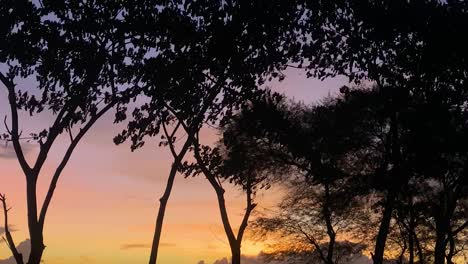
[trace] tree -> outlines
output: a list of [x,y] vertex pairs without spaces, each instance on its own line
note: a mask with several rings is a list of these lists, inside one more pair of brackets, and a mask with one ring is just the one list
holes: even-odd
[[[361,230],[358,226],[366,216],[359,208],[357,199],[349,203],[343,203],[343,197],[338,199],[340,193],[315,185],[303,180],[290,183],[286,196],[272,215],[256,218],[254,224],[254,229],[260,239],[269,238],[276,242],[268,248],[268,255],[274,259],[283,260],[293,256],[302,256],[304,264],[313,261],[319,263],[347,263],[352,261],[353,257],[358,256],[365,247],[357,238],[362,235],[354,230]],[[353,242],[345,241],[350,235],[357,239]]]
[[[467,147],[466,142],[466,110],[464,106],[467,99],[457,91],[444,96],[440,95],[436,97],[431,97],[419,111],[419,122],[412,124],[411,129],[414,136],[411,146],[414,150],[416,167],[419,174],[424,175],[417,184],[425,187],[422,198],[422,203],[427,210],[426,215],[430,216],[429,220],[435,233],[434,263],[445,263],[445,258],[451,263],[456,251],[456,242],[453,238],[467,227],[465,202],[467,198],[467,187],[466,168],[467,162],[466,151]],[[431,134],[423,133],[423,131],[431,131]],[[428,143],[432,148],[427,148]]]
[[[313,252],[317,260],[323,263],[337,263],[343,259],[343,253],[354,254],[348,243],[336,240],[352,230],[359,221],[358,199],[365,187],[359,185],[365,182],[365,169],[355,161],[363,157],[367,146],[371,140],[365,129],[370,122],[362,117],[363,111],[343,102],[343,98],[328,99],[323,104],[311,107],[300,105],[290,105],[273,94],[268,95],[259,102],[255,102],[252,107],[243,111],[237,121],[237,134],[231,135],[231,139],[238,139],[244,132],[244,138],[251,138],[250,143],[251,149],[259,148],[265,158],[260,160],[274,160],[265,164],[270,165],[270,171],[281,171],[282,181],[293,181],[287,190],[288,194],[273,216],[260,218],[256,222],[257,230],[264,234],[278,233],[285,237],[292,238],[294,242],[283,239],[278,243],[280,247],[286,243],[296,244],[291,248],[301,254],[305,251]],[[292,174],[299,176],[301,180],[291,180]],[[342,203],[343,199],[350,203]],[[336,236],[339,229],[340,237]],[[355,247],[358,251],[363,248]]]
[[[258,157],[245,146],[246,141],[240,139],[235,146],[227,146],[221,143],[215,148],[200,145],[198,138],[193,144],[195,162],[191,164],[186,163],[184,169],[186,176],[196,176],[202,173],[213,188],[216,194],[222,222],[231,250],[231,264],[241,264],[241,245],[248,223],[250,217],[257,204],[254,201],[255,194],[258,189],[267,187],[265,182],[266,178],[261,166],[254,165]],[[227,208],[225,203],[223,182],[228,182],[240,187],[245,193],[246,207],[241,224],[236,235],[230,222]]]
[[[46,1],[37,2],[23,1],[5,1],[0,8],[2,43],[0,47],[0,61],[1,65],[0,80],[7,93],[11,113],[5,120],[6,133],[2,137],[13,145],[19,164],[26,178],[26,188],[29,232],[31,249],[27,264],[40,264],[45,246],[43,232],[47,213],[60,177],[78,144],[98,120],[114,107],[118,110],[117,120],[122,114],[122,104],[126,103],[139,92],[139,82],[128,72],[131,67],[127,60],[131,57],[136,61],[143,59],[143,53],[134,52],[129,42],[136,40],[130,26],[122,27],[127,15],[132,12],[118,2],[96,1],[90,2],[62,1],[58,2]],[[36,186],[44,165],[52,148],[60,136],[68,136],[70,141],[54,172],[42,205],[38,203]],[[29,114],[32,119],[40,114],[45,114],[53,118],[53,122],[40,131],[33,131],[28,135],[23,135],[22,127],[25,122],[19,117],[23,112]],[[38,143],[39,152],[31,164],[26,158],[23,149],[23,140],[28,140]],[[13,243],[9,242],[10,248],[17,261],[19,261]]]
[[[433,179],[450,176],[457,185],[462,184],[463,167],[459,160],[462,154],[464,129],[460,127],[464,122],[463,114],[457,114],[461,108],[453,108],[458,97],[441,94],[410,95],[393,87],[364,89],[352,89],[342,87],[343,95],[308,110],[302,106],[292,106],[268,96],[266,100],[253,103],[251,107],[244,109],[236,122],[238,131],[242,131],[255,147],[261,146],[262,151],[275,160],[274,167],[292,166],[307,178],[321,190],[324,198],[335,193],[341,197],[356,197],[369,195],[377,213],[369,216],[381,218],[375,244],[381,248],[383,241],[387,248],[401,246],[401,262],[409,253],[409,259],[414,262],[415,258],[414,253],[417,249],[419,262],[425,261],[427,254],[421,246],[425,243],[431,243],[429,238],[422,236],[423,230],[427,230],[424,219],[432,219],[434,212],[427,212],[423,208],[430,208],[425,201],[441,201],[441,205],[455,204],[446,200],[422,198],[431,193],[433,188],[439,189]],[[324,215],[332,207],[324,206],[326,200],[312,199],[313,203],[319,206],[323,223],[333,219]],[[445,100],[451,104],[453,110],[448,111],[430,104],[429,100]],[[287,217],[293,214],[286,209],[294,208],[293,201],[282,208],[288,212],[280,218],[285,223],[291,223]],[[464,197],[464,189],[460,186],[448,193],[449,197]],[[328,246],[333,245],[335,234],[333,226],[328,225]],[[306,190],[292,193],[294,198],[309,195]],[[453,216],[445,214],[440,219],[450,222]],[[427,151],[427,143],[434,147]],[[453,178],[452,171],[457,172],[457,177]],[[456,224],[463,229],[464,222]],[[463,209],[456,215],[464,215]],[[230,137],[235,140],[239,134]],[[436,131],[432,135],[426,131]],[[444,238],[446,245],[450,239]],[[393,101],[399,97],[398,104]],[[452,140],[459,143],[451,145]],[[444,237],[449,233],[446,228]],[[322,245],[316,241],[316,246]]]
[[[268,78],[281,77],[275,70],[288,61],[287,56],[292,49],[298,50],[294,29],[298,21],[289,18],[299,16],[301,9],[298,5],[299,1],[288,2],[280,1],[218,1],[207,3],[186,1],[182,6],[176,0],[172,3],[180,14],[172,22],[174,27],[170,30],[175,36],[164,56],[172,58],[162,65],[158,59],[149,59],[140,70],[142,81],[149,84],[143,91],[149,100],[133,112],[133,118],[126,129],[114,141],[119,144],[130,138],[133,150],[143,146],[146,138],[157,136],[163,130],[162,145],[168,146],[174,158],[164,193],[161,198],[149,264],[156,263],[165,210],[173,185],[174,179],[187,152],[205,123],[217,126],[250,98],[257,93],[257,86],[263,83]],[[187,135],[181,147],[177,149],[175,139],[180,130]],[[154,5],[149,5],[148,9],[158,9]]]
[[[466,62],[466,40],[460,38],[465,30],[468,13],[467,3],[463,1],[337,1],[330,2],[316,1],[307,1],[305,9],[305,17],[302,29],[312,37],[304,37],[301,51],[294,60],[297,64],[290,66],[305,68],[310,76],[321,78],[339,75],[349,76],[350,81],[360,82],[366,80],[377,83],[381,87],[392,87],[417,93],[435,89],[447,92],[454,91],[466,91],[466,74],[468,70]],[[392,191],[389,196],[374,252],[374,263],[382,264],[393,204],[394,196]],[[399,153],[394,150],[394,164],[398,159]],[[395,111],[394,127],[398,126],[398,119]],[[399,142],[395,132],[394,143]],[[398,110],[399,106],[395,104],[394,111]],[[399,102],[398,96],[392,101]],[[393,189],[399,189],[398,183]]]

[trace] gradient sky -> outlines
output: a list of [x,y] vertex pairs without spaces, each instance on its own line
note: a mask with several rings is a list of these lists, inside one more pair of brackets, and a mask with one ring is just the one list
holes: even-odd
[[[44,258],[46,264],[103,263],[146,263],[149,255],[159,198],[162,192],[172,159],[168,151],[148,141],[143,149],[131,153],[128,145],[115,146],[111,139],[123,128],[112,124],[112,113],[99,121],[81,142],[63,173],[47,216],[44,234],[46,247]],[[196,264],[201,260],[211,264],[214,260],[231,255],[219,216],[215,193],[207,181],[200,177],[185,179],[178,175],[167,209],[159,254],[158,263]],[[25,195],[25,181],[10,145],[0,142],[0,166],[1,170],[0,193],[7,193],[8,203],[14,208],[9,212],[10,223],[16,230],[13,235],[17,244],[27,239],[27,227]],[[330,94],[335,94],[347,80],[343,78],[334,78],[323,82],[306,78],[304,73],[299,70],[291,69],[286,72],[286,79],[280,83],[268,83],[270,87],[295,99],[308,103],[313,102]],[[65,150],[67,138],[62,137],[51,152],[39,181],[39,190],[41,201],[54,168]],[[226,186],[227,204],[234,226],[238,226],[245,206],[242,194],[235,188]],[[25,132],[42,127],[50,122],[50,117],[38,116],[33,119],[23,116],[21,125]],[[272,206],[280,196],[272,189],[257,196],[260,204],[259,208]],[[243,244],[242,250],[245,255],[256,255],[262,248],[262,244],[249,241],[247,237]],[[8,108],[4,86],[0,85],[0,117],[4,118]],[[217,138],[216,132],[205,129],[202,134],[205,142],[214,142]],[[34,157],[37,150],[34,144],[25,143],[28,157]],[[6,258],[11,254],[3,242],[0,246],[0,259]],[[6,130],[1,126],[0,134]]]

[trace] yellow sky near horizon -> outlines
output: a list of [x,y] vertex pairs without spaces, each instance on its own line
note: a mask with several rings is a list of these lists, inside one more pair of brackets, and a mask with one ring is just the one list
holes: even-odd
[[[111,139],[122,127],[112,125],[112,116],[108,115],[95,126],[79,145],[62,175],[46,219],[44,234],[46,249],[44,254],[45,264],[106,263],[146,263],[149,255],[159,198],[165,186],[166,177],[172,160],[167,150],[158,147],[149,141],[143,149],[131,153],[127,144],[115,147]],[[202,177],[185,179],[178,175],[167,209],[164,225],[158,263],[162,264],[169,263],[194,264],[201,260],[211,264],[214,260],[229,256],[229,249],[221,223],[215,193]],[[11,151],[11,147],[3,145],[0,149],[0,166],[2,173],[0,184],[0,192],[7,194],[8,202],[13,208],[10,212],[10,222],[16,230],[13,234],[17,244],[27,239],[27,228],[24,177]],[[281,83],[269,83],[272,88],[298,100],[311,102],[336,92],[347,80],[339,78],[322,82],[306,78],[304,73],[297,70],[288,70],[286,79]],[[62,137],[51,153],[41,176],[38,188],[41,201],[53,170],[65,148],[67,137]],[[227,205],[234,227],[238,226],[242,218],[245,202],[242,193],[237,189],[226,185]],[[262,193],[257,197],[261,207],[269,207],[274,206],[281,192],[270,190]],[[243,244],[242,250],[245,255],[257,255],[264,245],[247,240]],[[0,116],[6,114],[6,94],[0,86]],[[41,118],[27,121],[22,127],[36,128],[47,122]],[[217,138],[216,133],[207,129],[201,134],[205,141],[214,142]],[[8,257],[10,253],[4,244],[0,244],[0,259]],[[28,155],[34,155],[35,149],[32,145]],[[0,133],[5,130],[0,128]]]

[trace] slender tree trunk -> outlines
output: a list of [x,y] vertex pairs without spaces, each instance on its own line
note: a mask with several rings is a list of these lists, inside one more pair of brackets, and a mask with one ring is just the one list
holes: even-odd
[[28,223],[30,238],[31,250],[27,264],[40,264],[43,252],[45,248],[43,243],[43,239],[42,228],[38,222],[37,215],[37,208],[36,185],[36,179],[35,175],[28,175],[27,184],[27,196],[28,218]]
[[157,216],[154,235],[152,245],[150,257],[149,264],[155,264],[157,260],[159,246],[161,235],[166,208],[173,186],[175,178],[177,171],[178,165],[174,162],[172,165],[167,182],[164,194],[160,199],[160,204]]
[[408,263],[410,264],[414,264],[414,259],[415,245],[414,238],[413,234],[415,233],[416,222],[414,214],[412,197],[410,194],[409,199],[409,207],[410,205],[409,215],[410,219],[409,220],[408,241],[409,258]]
[[330,239],[328,247],[327,258],[327,264],[332,264],[334,263],[333,258],[334,254],[334,248],[336,240],[334,232],[331,236],[329,233],[329,239]]
[[[156,264],[157,260],[158,253],[163,224],[167,203],[171,194],[174,183],[175,177],[183,159],[185,156],[190,146],[193,139],[193,135],[188,130],[187,135],[188,133],[187,139],[178,154],[175,151],[174,147],[171,142],[170,147],[174,160],[169,173],[168,178],[163,196],[160,199],[160,204],[157,216],[155,227],[149,262],[149,264]],[[164,126],[164,130],[169,140],[171,140],[177,128],[176,128],[171,137],[167,132]]]
[[374,264],[382,264],[383,262],[384,255],[387,237],[389,232],[391,220],[397,194],[403,184],[402,182],[403,178],[400,170],[401,162],[401,154],[399,138],[398,114],[396,110],[391,116],[390,125],[391,159],[393,163],[393,167],[391,171],[392,179],[392,183],[388,191],[384,207],[384,210],[379,229],[373,256],[372,256]]
[[228,215],[225,203],[224,194],[224,190],[218,185],[214,186],[217,196],[220,213],[224,229],[230,246],[232,255],[232,263],[230,264],[240,264],[240,254],[241,256],[240,242],[238,242],[233,232],[232,228],[230,224]]
[[327,264],[333,264],[334,248],[336,240],[336,234],[333,227],[332,222],[332,217],[330,207],[330,185],[328,181],[326,181],[325,184],[325,201],[323,209],[323,212],[326,224],[327,230],[327,234],[329,238],[329,241],[327,253]]
[[394,209],[395,195],[392,191],[387,195],[387,199],[384,208],[384,210],[379,229],[377,237],[373,256],[372,256],[374,264],[383,264],[383,259],[387,237],[389,232],[393,209]]
[[[236,237],[230,224],[224,196],[225,191],[221,185],[218,182],[215,175],[208,169],[199,153],[199,145],[198,141],[195,145],[194,154],[195,158],[203,173],[215,191],[217,196],[219,210],[224,229],[231,249],[232,257],[232,264],[240,264],[241,249],[240,251],[241,242]],[[242,234],[238,235],[241,239]]]
[[414,264],[414,239],[412,233],[410,233],[408,238],[408,242],[409,258],[408,263],[410,264]]
[[446,193],[442,193],[439,198],[439,205],[435,209],[434,213],[436,232],[436,237],[434,253],[434,264],[445,264],[445,256],[448,239],[448,236],[450,228],[450,221],[451,215],[449,207],[449,200]]

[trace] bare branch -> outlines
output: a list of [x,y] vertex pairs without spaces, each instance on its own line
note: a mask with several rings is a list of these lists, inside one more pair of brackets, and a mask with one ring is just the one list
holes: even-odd
[[6,199],[6,195],[4,194],[0,194],[0,200],[2,204],[3,208],[4,217],[4,221],[5,237],[3,237],[7,245],[10,249],[12,253],[15,260],[16,260],[17,264],[23,264],[23,257],[21,253],[19,253],[17,249],[9,229],[8,220],[8,212],[11,208],[7,207]]
[[10,130],[6,121],[7,121],[7,115],[5,115],[4,120],[4,125],[7,131],[10,135],[12,135],[11,130]]
[[68,126],[67,129],[71,143],[72,142],[74,141],[73,133],[72,135],[71,127],[69,126]]

